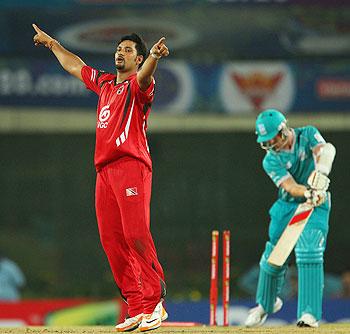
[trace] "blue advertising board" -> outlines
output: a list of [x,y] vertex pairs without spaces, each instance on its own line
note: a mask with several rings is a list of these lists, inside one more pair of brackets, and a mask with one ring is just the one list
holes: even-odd
[[326,62],[306,62],[295,64],[294,68],[297,78],[297,93],[294,106],[295,111],[303,112],[312,111],[310,112],[331,111],[349,111],[350,103],[350,76],[349,61],[341,61],[336,63]]
[[[82,108],[88,107],[91,111],[95,111],[97,100],[96,94],[86,89],[84,84],[63,70],[54,57],[52,60],[40,59],[29,60],[17,59],[6,60],[0,61],[0,105],[21,106],[38,106]],[[190,110],[193,104],[194,90],[194,86],[192,70],[186,63],[180,62],[166,61],[159,65],[156,75],[156,98],[153,107],[159,112],[165,112],[180,113]],[[113,65],[113,58],[109,59],[103,58],[93,62],[92,66],[98,69],[102,69],[113,72],[110,67],[106,69],[106,64]]]
[[[204,324],[209,324],[209,301],[193,302],[181,302],[177,303],[168,301],[170,302],[166,302],[166,307],[169,314],[169,321],[194,322]],[[325,299],[323,305],[323,313],[322,322],[350,322],[350,299]],[[277,313],[269,316],[265,326],[296,324],[297,304],[297,300],[292,299],[284,302],[282,309]],[[254,301],[248,300],[242,300],[240,301],[234,301],[230,303],[229,314],[230,325],[243,325],[248,314],[248,310],[255,305]],[[223,312],[222,307],[218,307],[217,315],[218,325],[222,324]]]
[[[275,62],[231,62],[215,64],[193,64],[180,60],[165,59],[160,62],[155,75],[156,81],[156,95],[152,110],[159,113],[192,113],[203,112],[253,115],[265,108],[274,107],[287,113],[300,112],[349,112],[350,100],[350,78],[349,61],[319,63],[309,62],[298,63]],[[87,108],[94,112],[98,96],[86,89],[84,84],[63,70],[53,55],[51,59],[42,58],[34,59],[30,57],[26,58],[0,59],[0,106],[27,106]],[[113,57],[87,57],[84,61],[95,68],[114,73]]]

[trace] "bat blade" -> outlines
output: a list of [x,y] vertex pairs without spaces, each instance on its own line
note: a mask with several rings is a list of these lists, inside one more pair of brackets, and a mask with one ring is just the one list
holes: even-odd
[[275,266],[282,266],[285,262],[289,256],[296,244],[314,209],[312,205],[306,202],[299,204],[293,216],[286,227],[276,245],[270,255],[267,261],[271,264]]

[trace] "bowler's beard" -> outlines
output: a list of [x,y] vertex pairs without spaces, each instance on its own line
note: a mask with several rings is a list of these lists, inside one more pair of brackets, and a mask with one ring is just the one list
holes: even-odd
[[[120,72],[122,72],[127,71],[125,67],[125,60],[124,60],[120,63],[116,63],[116,70]],[[135,62],[136,64],[137,58],[136,56],[134,60]]]
[[116,70],[119,71],[123,71],[125,68],[125,63],[124,62],[120,64],[116,64]]

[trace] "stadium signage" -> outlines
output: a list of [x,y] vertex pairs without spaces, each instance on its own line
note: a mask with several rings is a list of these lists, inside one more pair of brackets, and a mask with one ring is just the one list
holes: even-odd
[[119,18],[107,19],[85,22],[71,25],[57,32],[57,37],[66,47],[86,51],[93,53],[108,54],[114,53],[116,48],[116,43],[118,38],[133,31],[140,32],[148,45],[149,46],[159,39],[159,32],[161,31],[163,35],[167,37],[167,43],[172,50],[188,46],[194,43],[197,39],[197,35],[193,30],[174,22],[163,21],[156,19],[129,18],[125,19]]

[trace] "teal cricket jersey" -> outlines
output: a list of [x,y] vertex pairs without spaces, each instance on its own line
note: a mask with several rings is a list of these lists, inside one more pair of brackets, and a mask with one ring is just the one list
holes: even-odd
[[[284,150],[277,152],[272,150],[267,152],[263,161],[263,168],[278,188],[278,199],[274,204],[270,210],[271,221],[269,232],[271,241],[277,240],[292,216],[298,204],[305,201],[305,197],[293,197],[280,186],[283,181],[292,176],[297,183],[307,185],[307,180],[312,171],[316,168],[313,156],[312,149],[318,145],[326,142],[318,130],[312,126],[305,127],[292,129],[294,133],[294,142],[290,150]],[[321,228],[326,231],[328,230],[328,224],[330,205],[328,200],[322,205],[315,209],[308,223],[310,228],[314,227]]]

